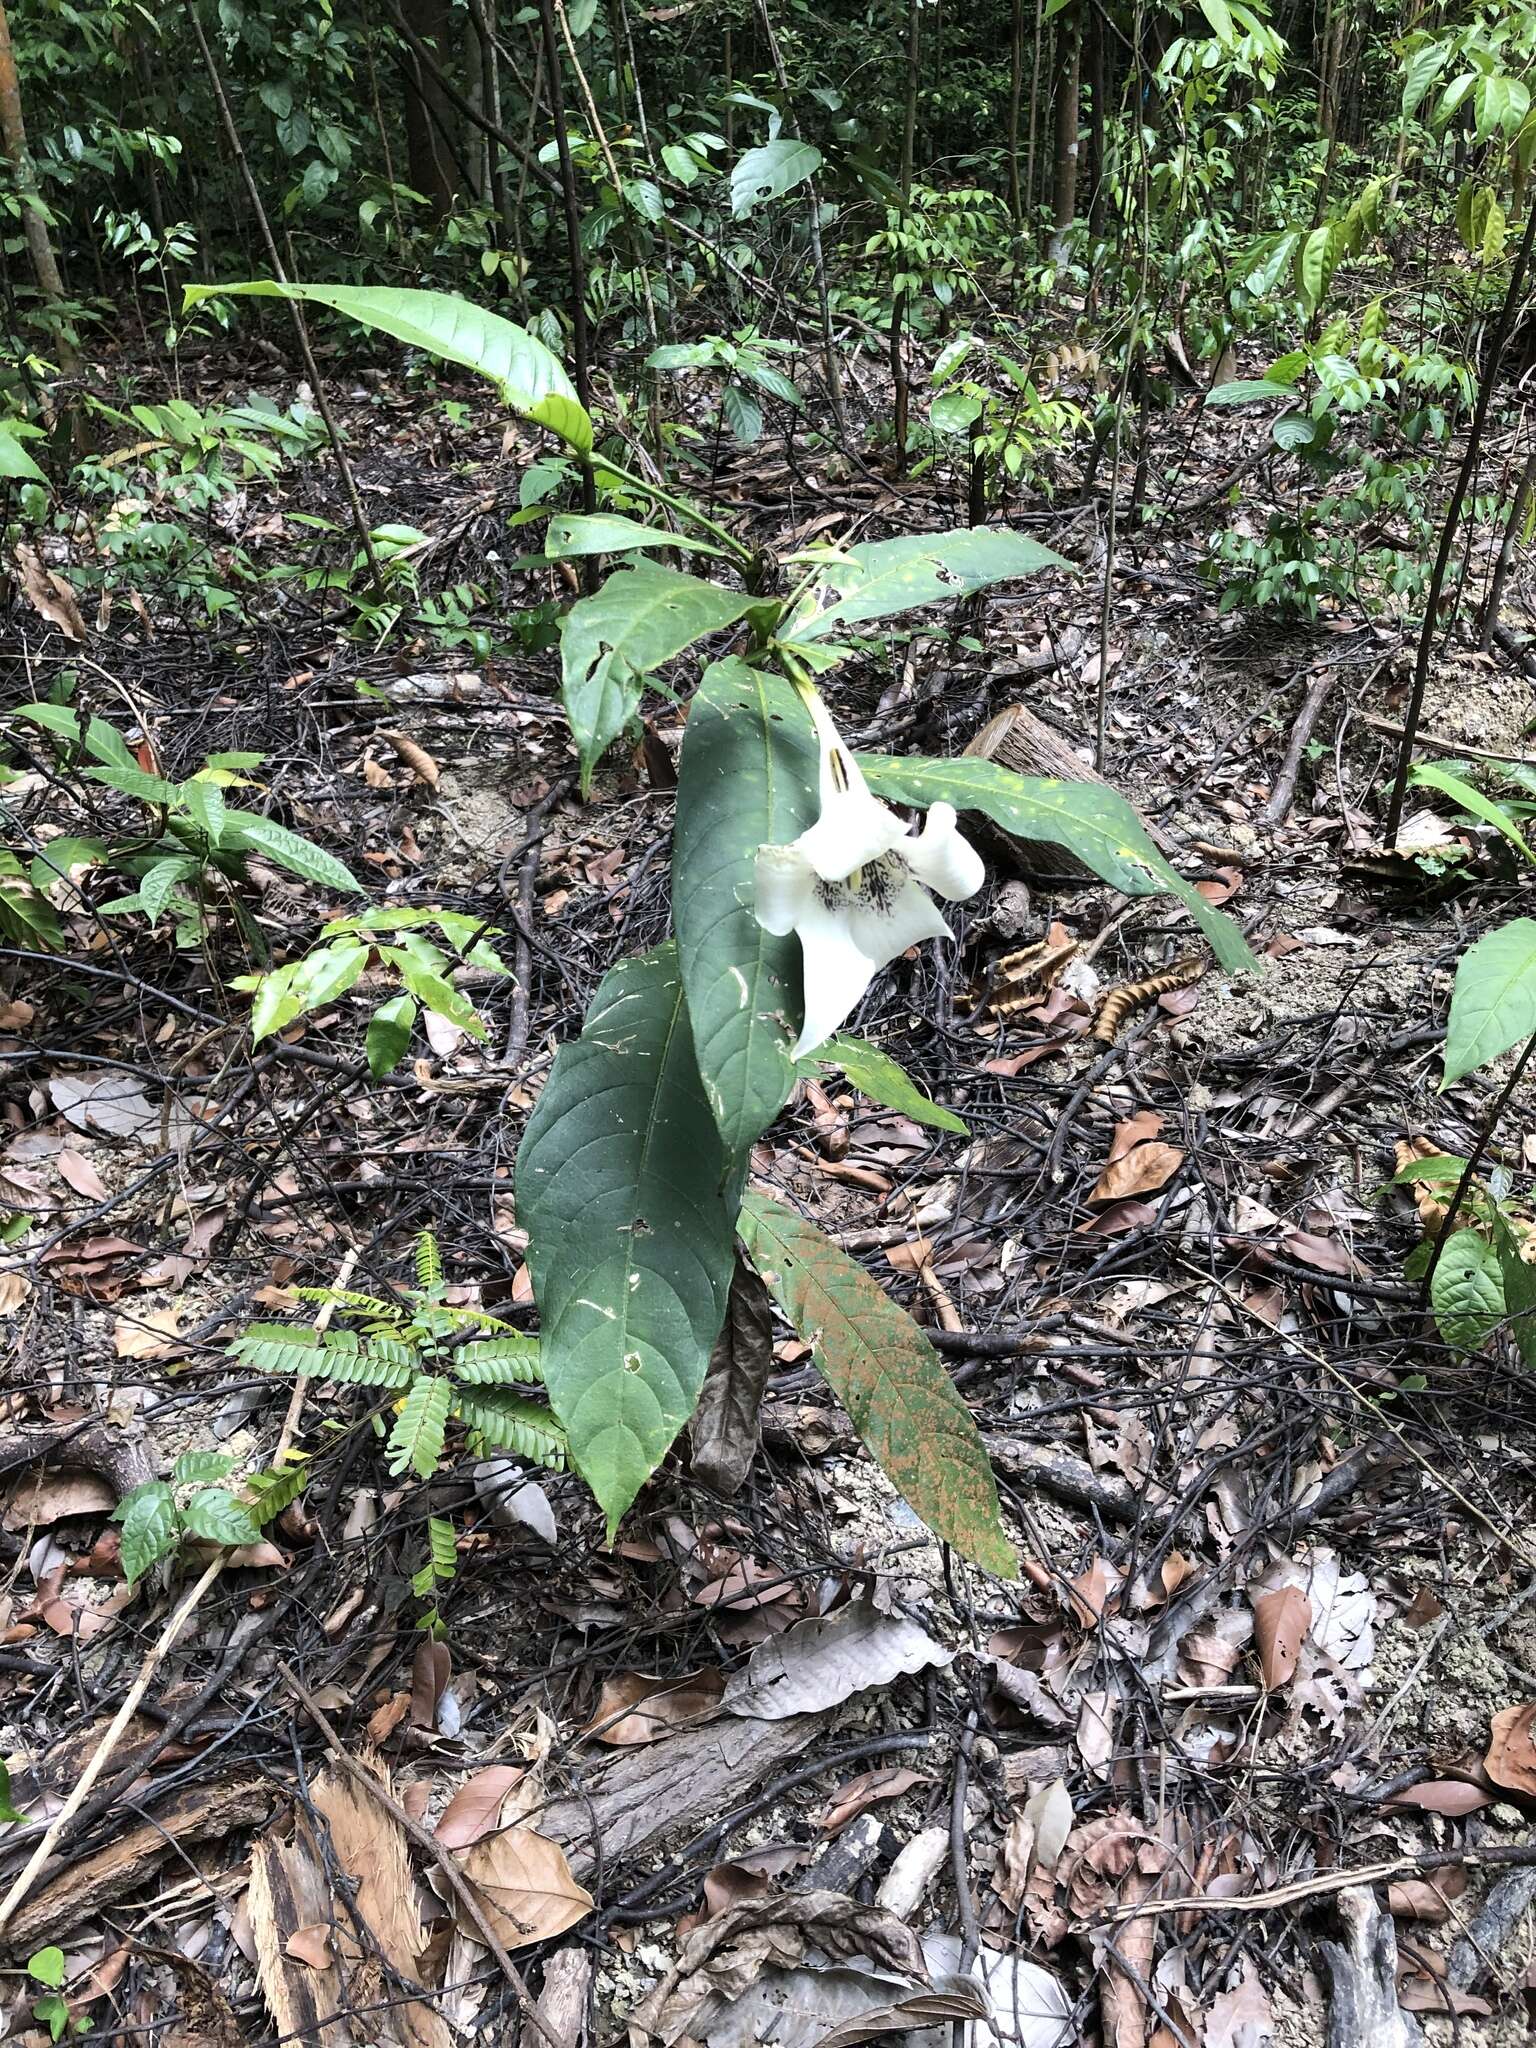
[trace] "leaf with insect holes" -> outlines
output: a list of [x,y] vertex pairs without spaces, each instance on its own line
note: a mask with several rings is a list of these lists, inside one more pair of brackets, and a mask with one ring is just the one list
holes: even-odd
[[[828,563],[806,608],[786,622],[785,637],[800,641],[820,640],[835,631],[943,600],[963,597],[1002,581],[1017,579],[1050,568],[1070,571],[1074,565],[1027,536],[1006,529],[977,527],[924,536],[901,536],[891,540],[858,544]],[[835,600],[824,609],[816,609],[816,597],[829,592]]]
[[174,1500],[170,1486],[152,1480],[136,1488],[120,1502],[112,1518],[121,1524],[120,1559],[125,1576],[130,1586],[175,1546],[178,1530]]
[[571,1458],[607,1512],[610,1534],[697,1404],[711,1347],[723,1321],[732,1267],[737,1176],[732,1169],[700,1077],[673,943],[611,969],[597,992],[580,1039],[562,1047],[527,1127],[515,1166],[520,1222],[530,1233],[529,1266],[541,1319],[540,1356],[552,1406],[569,1439]]
[[1536,1034],[1536,920],[1518,917],[1486,934],[1467,950],[1458,964],[1448,1017],[1443,1087]]
[[815,820],[818,749],[813,727],[790,683],[730,657],[709,667],[690,705],[679,771],[674,849],[673,907],[682,975],[700,1076],[728,1151],[741,1152],[773,1122],[794,1088],[796,1075],[790,1054],[802,1005],[799,940],[766,933],[753,912],[757,848],[791,842]]
[[1431,1277],[1430,1302],[1442,1337],[1456,1349],[1474,1353],[1505,1318],[1505,1297],[1499,1260],[1495,1249],[1474,1229],[1459,1229],[1446,1241]]
[[389,1472],[396,1478],[409,1469],[424,1479],[433,1476],[442,1453],[452,1393],[451,1382],[441,1378],[424,1376],[414,1381],[401,1407],[388,1440],[387,1459]]
[[822,152],[813,145],[794,138],[781,137],[743,153],[732,169],[730,177],[731,214],[739,219],[752,211],[765,200],[782,195],[815,174],[822,161]]
[[1011,1580],[1018,1570],[1011,1543],[1000,1522],[995,1480],[971,1414],[917,1323],[817,1227],[766,1196],[752,1193],[743,1205],[738,1225],[752,1261],[794,1327],[814,1348],[815,1361],[882,1470],[928,1527],[970,1559]]
[[977,810],[1021,838],[1065,845],[1106,882],[1129,896],[1168,890],[1184,903],[1209,940],[1221,964],[1230,971],[1261,971],[1238,926],[1204,899],[1158,852],[1135,809],[1116,792],[1097,785],[1018,775],[996,762],[973,757],[946,760],[859,756],[869,787],[889,800],[926,806],[944,800],[958,811]]
[[188,308],[207,298],[225,295],[280,297],[323,305],[437,358],[469,368],[493,382],[511,411],[548,429],[583,455],[592,449],[593,425],[558,358],[530,333],[500,315],[455,295],[416,289],[343,285],[289,284],[260,280],[234,284],[186,286],[185,303]]
[[546,530],[544,553],[553,560],[597,554],[621,554],[637,550],[676,548],[695,554],[720,555],[725,551],[718,545],[681,536],[664,529],[648,527],[625,516],[613,514],[588,515],[558,514],[551,517]]
[[838,1032],[798,1063],[800,1072],[813,1077],[818,1066],[839,1069],[851,1085],[874,1102],[897,1111],[922,1124],[968,1136],[968,1125],[951,1111],[933,1102],[896,1060],[856,1034]]

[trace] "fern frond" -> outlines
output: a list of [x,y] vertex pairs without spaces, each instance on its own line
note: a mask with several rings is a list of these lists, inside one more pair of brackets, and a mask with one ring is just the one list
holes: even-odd
[[409,1304],[389,1301],[353,1290],[328,1287],[299,1287],[292,1290],[298,1299],[320,1305],[333,1305],[344,1312],[376,1316],[395,1326],[406,1319]]
[[401,1366],[413,1371],[419,1370],[419,1358],[418,1347],[406,1337],[387,1333],[367,1334],[360,1348],[369,1356],[385,1364]]
[[523,1335],[466,1344],[452,1356],[450,1367],[456,1378],[469,1385],[543,1384],[543,1377],[537,1340]]
[[278,1325],[252,1325],[231,1341],[226,1354],[250,1370],[279,1374],[311,1374],[317,1370],[323,1356],[322,1345],[313,1333]]
[[514,1333],[513,1326],[480,1308],[435,1303],[423,1309],[418,1318],[419,1325],[430,1330],[435,1334],[444,1335],[467,1329]]
[[429,1230],[424,1230],[417,1239],[415,1250],[416,1285],[419,1291],[425,1292],[441,1285],[444,1278],[439,1248],[434,1234]]
[[308,1461],[281,1469],[270,1468],[249,1475],[245,1485],[257,1496],[249,1506],[252,1519],[260,1526],[264,1526],[301,1495],[310,1477]]
[[321,1363],[308,1369],[316,1376],[331,1382],[390,1388],[410,1387],[417,1375],[414,1353],[407,1353],[405,1359],[384,1356],[374,1347],[344,1347],[333,1349],[328,1346],[321,1354]]
[[454,1405],[462,1422],[478,1433],[490,1447],[509,1450],[529,1461],[559,1472],[566,1469],[568,1452],[565,1434],[549,1410],[507,1390],[492,1388],[480,1393],[459,1392]]
[[409,1468],[424,1480],[434,1474],[442,1454],[452,1391],[447,1379],[425,1376],[415,1379],[397,1417],[388,1441],[387,1460],[390,1475],[399,1477]]

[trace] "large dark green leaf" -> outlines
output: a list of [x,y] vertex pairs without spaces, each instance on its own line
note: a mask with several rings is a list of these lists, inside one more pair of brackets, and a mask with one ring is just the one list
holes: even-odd
[[698,639],[741,618],[753,602],[749,596],[644,560],[612,573],[596,593],[575,603],[561,624],[562,694],[581,762],[581,788],[586,795],[597,760],[622,731],[639,703],[644,676]]
[[755,856],[760,844],[792,842],[816,816],[818,748],[808,716],[790,684],[734,658],[712,664],[690,706],[680,768],[675,841],[673,910],[700,1074],[728,1152],[740,1155],[780,1112],[796,1081],[790,1053],[801,1008],[799,940],[765,933],[753,913]]
[[599,987],[580,1040],[562,1047],[520,1145],[515,1184],[519,1223],[530,1232],[529,1265],[540,1313],[540,1356],[551,1403],[569,1438],[571,1457],[606,1511],[611,1532],[697,1404],[712,1345],[723,1321],[732,1268],[736,1188],[729,1186],[727,1157],[698,1073],[673,943],[612,969]]
[[867,1273],[814,1225],[768,1197],[753,1192],[743,1204],[739,1227],[752,1261],[792,1325],[814,1348],[815,1361],[882,1470],[933,1532],[975,1562],[1008,1579],[1018,1576],[1014,1551],[1000,1520],[996,1489],[986,1452],[967,1407],[917,1324]]
[[1497,1251],[1477,1230],[1457,1229],[1446,1242],[1430,1279],[1430,1300],[1442,1337],[1456,1349],[1474,1353],[1504,1320],[1506,1309],[1504,1286]]
[[1444,1081],[1447,1085],[1536,1033],[1536,920],[1518,917],[1486,934],[1461,957],[1454,982],[1447,1028]]
[[820,589],[836,593],[836,601],[825,609],[797,617],[786,624],[785,637],[797,641],[819,639],[834,631],[945,599],[961,597],[999,582],[1019,578],[1047,568],[1070,570],[1075,566],[1034,540],[1010,529],[977,527],[926,536],[906,536],[854,546],[822,575]]
[[439,358],[472,369],[496,384],[506,404],[515,412],[546,428],[583,454],[592,450],[593,425],[557,357],[534,336],[500,315],[457,296],[423,290],[254,280],[242,283],[186,286],[185,303],[189,307],[211,296],[233,295],[282,298],[323,305]]
[[1019,837],[1064,845],[1114,888],[1131,895],[1169,891],[1183,901],[1205,933],[1222,965],[1231,971],[1259,971],[1259,965],[1234,922],[1212,907],[1159,853],[1132,805],[1103,785],[1021,776],[995,762],[967,756],[949,760],[860,756],[868,784],[885,798],[923,806],[946,800],[958,810],[977,810]]

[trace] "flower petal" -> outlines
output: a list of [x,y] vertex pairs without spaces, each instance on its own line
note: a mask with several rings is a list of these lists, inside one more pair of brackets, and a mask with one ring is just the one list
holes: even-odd
[[881,901],[867,888],[855,896],[848,915],[848,927],[853,942],[879,969],[920,941],[954,936],[931,897],[903,870],[898,870],[893,886]]
[[802,947],[805,1003],[802,1029],[792,1054],[796,1060],[823,1043],[839,1029],[863,997],[879,963],[859,949],[850,935],[851,906],[846,901],[830,908],[817,896],[809,903],[797,925]]
[[756,859],[754,911],[759,925],[771,934],[783,936],[795,929],[807,904],[816,899],[816,877],[795,845],[764,845],[759,848]]
[[950,900],[964,900],[978,892],[985,878],[985,867],[980,855],[957,830],[957,814],[950,804],[938,801],[929,808],[921,834],[897,850],[918,879]]
[[871,794],[855,759],[839,735],[821,698],[813,695],[807,706],[820,743],[820,817],[795,843],[818,874],[828,881],[838,881],[891,850],[906,834],[906,829],[885,804]]

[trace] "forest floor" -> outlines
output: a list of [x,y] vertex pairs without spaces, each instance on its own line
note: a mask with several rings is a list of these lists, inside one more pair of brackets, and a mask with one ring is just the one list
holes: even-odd
[[[656,700],[649,745],[578,802],[550,652],[485,663],[398,641],[374,653],[290,590],[249,623],[209,631],[119,596],[73,643],[16,596],[0,642],[7,705],[73,668],[93,706],[185,775],[216,749],[260,750],[281,816],[395,894],[472,911],[530,978],[523,1015],[508,983],[476,987],[491,1041],[441,1030],[384,1083],[368,1081],[353,998],[253,1052],[227,941],[186,951],[121,919],[77,958],[11,960],[0,1010],[3,1199],[33,1225],[0,1259],[7,1427],[0,1445],[0,1742],[20,1818],[0,1838],[8,1889],[148,1660],[150,1683],[94,1790],[9,1920],[11,2036],[46,2039],[19,1965],[48,1943],[65,1951],[68,2005],[105,2040],[195,2044],[508,2041],[903,2042],[1103,2040],[1113,2048],[1321,2044],[1352,1998],[1430,2041],[1523,2042],[1536,2009],[1536,1413],[1517,1365],[1441,1346],[1402,1265],[1424,1233],[1410,1189],[1389,1187],[1399,1145],[1469,1152],[1508,1071],[1437,1086],[1450,977],[1469,940],[1528,900],[1531,882],[1462,825],[1476,877],[1441,891],[1369,858],[1411,651],[1387,626],[1220,618],[1191,522],[1123,544],[1113,595],[1107,769],[1266,960],[1261,978],[1224,975],[1167,898],[1124,900],[991,844],[988,888],[958,916],[959,947],[896,963],[859,1023],[970,1126],[953,1138],[833,1091],[833,1119],[797,1101],[756,1152],[757,1176],[855,1249],[933,1333],[991,1449],[1024,1577],[1009,1587],[940,1552],[877,1473],[796,1342],[784,1335],[749,1481],[724,1501],[672,1456],[610,1546],[582,1484],[543,1474],[512,1504],[506,1474],[461,1458],[427,1488],[386,1479],[353,1388],[311,1388],[298,1426],[314,1479],[257,1556],[226,1565],[163,1663],[151,1653],[189,1577],[125,1587],[109,1513],[124,1485],[193,1448],[270,1459],[291,1391],[230,1364],[228,1338],[358,1257],[356,1284],[387,1292],[421,1227],[438,1232],[456,1298],[531,1326],[511,1161],[539,1085],[606,967],[663,934],[677,712]],[[1089,569],[1003,589],[838,675],[838,713],[864,746],[958,753],[999,708],[1020,700],[1086,759],[1094,730],[1100,507],[1034,509],[1030,529]],[[505,523],[525,460],[492,423],[451,433],[419,392],[336,380],[367,504],[441,538],[433,576],[489,582],[493,612],[560,595],[546,571],[512,572]],[[943,494],[767,442],[720,475],[718,499],[775,544],[959,524]],[[1506,657],[1445,652],[1424,723],[1440,741],[1526,758],[1533,685]],[[280,555],[300,510],[339,516],[320,464],[246,489],[227,533]],[[425,1641],[409,1581],[429,1507],[459,1533],[442,1643]],[[1195,952],[1203,974],[1136,1011],[1111,1046],[1089,1035],[1099,994]],[[314,932],[321,894],[260,868],[252,905],[273,945]],[[484,1856],[507,1955],[493,1957],[443,1878],[453,1853]],[[1303,697],[1332,679],[1288,816],[1263,822]],[[1519,1186],[1536,1157],[1536,1091],[1516,1091],[1489,1154]],[[794,1712],[733,1712],[767,1655],[795,1679]],[[1053,982],[999,963],[1046,936],[1079,949]],[[566,1860],[496,1862],[514,1820]],[[1198,443],[1215,474],[1233,462],[1231,415]],[[208,374],[291,402],[282,375]]]

